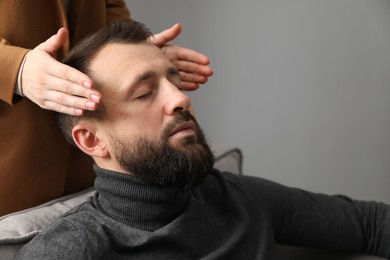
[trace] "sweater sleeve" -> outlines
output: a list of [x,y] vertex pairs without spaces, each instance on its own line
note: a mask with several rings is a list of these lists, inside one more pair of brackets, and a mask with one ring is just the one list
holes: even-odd
[[15,259],[38,260],[45,259],[49,260],[66,259],[72,260],[77,259],[92,259],[86,245],[85,240],[71,223],[65,220],[58,221],[49,228],[38,235],[21,249]]
[[14,93],[18,75],[20,65],[24,57],[28,50],[28,49],[12,46],[4,38],[0,38],[0,72],[1,70],[0,77],[0,100],[1,100],[11,105],[14,103]]
[[332,196],[313,193],[299,189],[291,188],[258,178],[250,177],[244,177],[242,181],[245,192],[257,209],[270,211],[276,242],[292,245],[366,254],[386,257],[390,257],[390,206],[382,203],[357,201],[344,196]]

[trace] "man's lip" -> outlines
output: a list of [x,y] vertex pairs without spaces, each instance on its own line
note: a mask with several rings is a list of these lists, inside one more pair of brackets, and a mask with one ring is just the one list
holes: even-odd
[[195,126],[193,122],[191,121],[187,121],[189,122],[186,122],[182,124],[177,127],[171,132],[170,136],[172,136],[181,131],[188,129],[194,130],[195,128]]

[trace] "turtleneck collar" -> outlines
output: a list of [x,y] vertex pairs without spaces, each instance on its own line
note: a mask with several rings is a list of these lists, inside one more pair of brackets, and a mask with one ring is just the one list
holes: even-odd
[[137,177],[126,174],[100,168],[94,164],[94,169],[97,176],[95,183],[96,193],[94,197],[94,203],[107,215],[123,223],[140,229],[153,231],[169,223],[183,211],[188,201],[190,191],[173,193],[171,189],[166,189],[161,186],[154,186],[141,180]]

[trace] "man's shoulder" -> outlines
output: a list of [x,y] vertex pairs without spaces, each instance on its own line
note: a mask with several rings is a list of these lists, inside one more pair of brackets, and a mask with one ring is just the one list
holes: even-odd
[[248,188],[245,186],[251,186],[252,185],[256,186],[279,185],[271,181],[261,178],[261,177],[246,175],[237,174],[226,171],[221,171],[217,169],[213,169],[210,173],[208,177],[205,182],[208,185],[214,185],[219,182],[219,185],[227,185],[232,187],[233,188],[237,189]]
[[225,197],[229,194],[234,194],[240,196],[244,195],[246,189],[245,186],[245,182],[246,176],[240,175],[225,171],[221,171],[217,169],[213,169],[209,174],[202,184],[195,188],[195,190],[206,197],[212,196],[215,197],[221,196]]
[[278,197],[281,191],[291,190],[289,188],[283,185],[270,180],[265,179],[257,176],[243,175],[236,174],[229,172],[222,172],[215,168],[209,175],[205,181],[203,189],[211,190],[209,191],[214,194],[218,193],[218,191],[226,193],[231,193],[242,198],[242,199],[247,200],[247,199],[260,201],[264,199],[264,203],[266,203],[270,197]]
[[89,200],[70,210],[64,214],[59,218],[52,223],[36,237],[43,236],[51,237],[54,233],[57,237],[61,233],[64,237],[69,236],[73,237],[78,236],[76,237],[82,238],[83,237],[81,233],[86,231],[85,226],[88,222],[88,226],[93,225],[93,223],[97,222],[99,217],[98,210],[97,211],[90,200]]
[[89,255],[88,248],[88,234],[95,228],[92,226],[97,225],[99,216],[98,212],[92,205],[91,201],[88,201],[70,210],[52,223],[40,233],[32,239],[29,243],[25,245],[19,253],[17,259],[38,259],[49,258],[53,256],[61,256],[57,259],[73,259],[79,257],[85,257]]

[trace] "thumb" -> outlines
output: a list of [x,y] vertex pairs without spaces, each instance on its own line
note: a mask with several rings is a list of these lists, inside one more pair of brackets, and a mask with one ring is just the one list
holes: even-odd
[[149,40],[158,47],[160,47],[160,48],[166,44],[170,41],[174,39],[180,34],[181,30],[182,29],[181,24],[178,23],[163,31],[152,36]]
[[68,38],[68,33],[67,29],[63,28],[60,28],[56,34],[52,36],[44,42],[37,46],[37,48],[48,53],[53,56],[55,56],[56,52],[64,45]]

